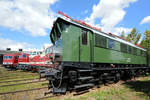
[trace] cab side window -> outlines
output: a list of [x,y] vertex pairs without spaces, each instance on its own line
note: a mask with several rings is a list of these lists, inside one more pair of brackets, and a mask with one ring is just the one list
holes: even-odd
[[95,46],[101,48],[106,48],[107,44],[107,40],[106,37],[102,36],[98,34],[95,34]]
[[82,29],[82,43],[83,45],[87,45],[88,41],[88,36],[86,35],[88,35],[86,30]]
[[114,49],[115,44],[114,40],[110,39],[108,39],[108,48],[110,49]]
[[122,43],[121,44],[120,48],[121,46],[120,50],[121,48],[121,52],[127,53],[127,45]]
[[132,51],[132,47],[130,46],[128,46],[128,53],[130,53],[131,55]]
[[133,48],[133,54],[136,55],[137,55],[137,50],[134,46]]

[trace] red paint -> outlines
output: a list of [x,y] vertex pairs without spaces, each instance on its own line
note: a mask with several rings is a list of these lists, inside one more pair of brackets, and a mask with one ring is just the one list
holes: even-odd
[[83,25],[96,30],[99,31],[101,31],[101,28],[95,27],[90,25],[83,21],[79,20],[75,20],[70,17],[64,13],[60,11],[58,11],[58,14],[60,14],[66,17],[67,18],[71,19],[70,20]]
[[25,53],[21,53],[19,56],[18,62],[21,63],[28,63],[29,61],[29,54]]
[[135,45],[139,47],[141,48],[145,48],[144,47],[138,44]]
[[5,54],[3,57],[3,64],[4,66],[15,67],[17,66],[18,62],[19,53],[15,53],[17,54]]
[[49,53],[51,54],[43,55],[45,56],[39,55],[34,56],[32,59],[31,58],[29,63],[30,65],[31,66],[32,66],[34,71],[37,71],[38,66],[39,67],[52,68],[53,66],[53,64],[52,63],[48,63],[46,62],[51,62],[50,56],[53,56],[53,54]]
[[[6,66],[11,67],[15,67],[20,63],[28,63],[29,61],[29,54],[23,53],[16,53],[12,54],[7,54],[3,55],[3,65]],[[24,57],[23,58],[23,56],[24,56]]]

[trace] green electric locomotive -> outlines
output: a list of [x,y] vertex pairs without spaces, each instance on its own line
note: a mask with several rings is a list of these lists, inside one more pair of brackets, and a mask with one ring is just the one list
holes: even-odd
[[147,73],[149,70],[147,66],[148,64],[147,58],[146,51],[145,49],[135,45],[112,34],[108,34],[106,33],[89,26],[85,24],[85,25],[69,19],[61,18],[59,17],[54,23],[53,27],[50,34],[50,39],[54,46],[55,56],[53,60],[53,63],[55,67],[51,71],[47,72],[46,73],[46,77],[49,81],[52,87],[52,92],[55,94],[60,93],[64,93],[68,90],[76,89],[77,90],[83,88],[88,88],[93,86],[102,82],[106,82],[110,80],[117,82],[120,78],[125,77],[132,77],[143,74]]

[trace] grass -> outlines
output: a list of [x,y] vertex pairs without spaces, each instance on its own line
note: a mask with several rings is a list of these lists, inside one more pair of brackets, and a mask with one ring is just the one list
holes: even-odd
[[[146,76],[148,77],[143,77],[137,78],[137,80],[130,81],[122,83],[112,84],[111,84],[107,86],[101,85],[101,87],[99,88],[90,89],[90,92],[80,95],[76,96],[73,95],[73,93],[65,96],[64,95],[63,100],[150,100],[150,76]],[[55,97],[57,98],[47,99],[50,100],[62,100],[62,98],[60,97]]]
[[[39,75],[36,73],[27,72],[17,71],[19,70],[15,71],[7,71],[5,68],[1,67],[0,68],[0,78],[1,76],[0,80],[1,82],[6,81],[18,80],[23,79],[35,78],[39,78]],[[14,72],[15,72],[15,73],[14,74]]]
[[125,99],[124,98],[122,95],[125,95],[123,94],[127,91],[121,87],[122,88],[111,87],[113,86],[109,87],[106,87],[97,91],[92,92],[91,94],[91,92],[89,93],[85,96],[82,96],[78,99],[81,100],[86,100],[90,98],[92,98],[98,100],[113,100],[113,98],[118,99],[116,98],[120,99],[120,95],[121,96],[121,100]]
[[35,76],[31,75],[26,75],[24,76],[17,77],[5,78],[1,79],[0,78],[1,82],[10,81],[19,80],[28,79],[35,78],[39,78],[38,74],[37,76],[33,75]]
[[24,73],[26,72],[22,73],[21,72],[19,73],[4,73],[8,75],[2,75],[1,74],[0,79],[4,78],[8,78],[20,76],[30,75],[34,75],[32,76],[37,75],[39,74],[31,73]]
[[[15,84],[21,83],[30,82],[34,80],[34,79],[37,80],[38,80],[38,77],[36,75],[35,77],[31,77],[31,78],[30,77],[17,79],[13,80],[9,80],[14,82],[1,81],[4,83],[0,83],[0,86],[4,85]],[[26,79],[32,79],[33,80],[24,80]],[[14,81],[16,80],[23,80],[21,81]]]
[[150,100],[150,75],[149,77],[145,77],[141,80],[134,81],[130,82],[126,82],[124,85],[128,88],[130,88],[131,91],[136,91],[137,93],[135,94],[145,99],[146,100]]
[[10,92],[19,90],[30,89],[37,88],[41,88],[49,85],[46,85],[49,83],[47,82],[41,82],[37,83],[25,84],[13,86],[1,87],[0,86],[1,90],[0,88],[0,93],[6,92]]
[[[1,78],[6,77],[13,77],[19,75],[19,76],[30,75],[39,75],[37,73],[33,73],[29,72],[31,73],[27,72],[17,71],[15,73],[5,70],[4,69],[2,73],[0,73],[1,77],[0,75]],[[1,69],[0,68],[0,70],[1,70]]]
[[[11,81],[19,80],[35,78],[39,78],[38,74],[36,73],[26,72],[16,71],[15,71],[10,72],[12,71],[7,71],[5,68],[1,67],[0,68],[0,76],[6,75],[11,76],[11,78],[9,77],[10,78],[6,77],[0,78],[0,82]],[[39,83],[35,83],[25,84],[12,86],[0,87],[0,93],[7,92],[15,91],[20,90],[29,89],[43,87],[47,86],[48,82],[37,82]],[[27,81],[20,81],[12,82],[0,83],[0,86],[4,85],[15,84],[19,83],[23,83],[31,81],[31,80]],[[13,72],[14,72],[16,73],[14,74]]]
[[[68,93],[68,94],[57,97],[46,99],[49,100],[150,100],[150,76],[146,76],[148,77],[140,77],[135,80],[124,82],[123,84],[120,82],[116,84],[111,84],[107,86],[101,85],[100,84],[100,88],[93,88],[88,91],[90,92],[85,93],[80,95],[74,96],[74,93]],[[9,95],[0,96],[0,100],[34,100],[34,99],[44,95],[45,90],[42,90],[30,92],[21,93]],[[46,82],[39,82],[41,83],[36,83],[20,85],[5,87],[0,87],[0,93],[5,92],[15,91],[20,90],[38,88],[47,86],[48,83]],[[40,76],[36,75],[29,75],[27,74],[31,72],[24,73],[26,72],[21,73],[23,72],[19,71],[15,71],[19,73],[15,74],[22,77],[20,78],[13,78],[15,75],[13,76],[12,74],[12,78],[13,79],[10,79],[0,80],[1,81],[15,80],[22,79],[36,78]],[[8,72],[7,76],[8,75],[10,75],[11,77],[11,71],[8,71],[4,69],[5,68],[0,68],[0,77],[2,73],[2,75],[6,75],[6,73]],[[20,83],[18,82],[10,82],[11,84],[16,83]],[[35,74],[34,72],[33,74]],[[5,84],[7,84],[6,82]],[[1,83],[0,85],[2,85]],[[25,99],[22,99],[23,98]]]
[[9,76],[13,74],[35,74],[37,73],[32,73],[27,71],[17,70],[8,70],[4,67],[0,66],[0,76],[4,76],[8,75]]
[[[0,82],[6,82],[6,83],[0,83],[0,86],[3,85],[15,84],[20,83],[24,83],[32,81],[33,80],[24,81],[8,82],[8,84],[6,81],[12,81],[17,80],[30,79],[39,78],[39,77],[38,73],[27,72],[21,71],[15,70],[17,71],[9,71],[2,67],[0,67]],[[12,94],[0,95],[0,100],[36,100],[34,99],[39,98],[43,96],[44,96],[44,92],[47,91],[47,88],[44,89],[32,91],[23,92]],[[34,83],[27,84],[24,84],[20,85],[10,86],[0,87],[0,93],[9,92],[17,91],[21,90],[25,90],[39,88],[46,87],[48,86],[48,82],[46,81],[42,82]]]

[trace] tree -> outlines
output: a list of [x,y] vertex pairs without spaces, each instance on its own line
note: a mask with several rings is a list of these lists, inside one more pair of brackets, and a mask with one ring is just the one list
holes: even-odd
[[128,41],[134,44],[137,44],[139,41],[141,37],[141,36],[140,32],[139,34],[136,28],[133,28],[130,34],[128,34],[128,36],[126,38]]
[[147,50],[149,63],[150,65],[150,30],[146,30],[144,34],[144,39],[142,40],[140,45],[142,46]]
[[144,48],[148,50],[149,54],[150,52],[150,30],[146,30],[144,34],[144,38],[141,42],[141,44]]
[[123,30],[120,35],[121,38],[126,39],[125,34],[125,32]]

